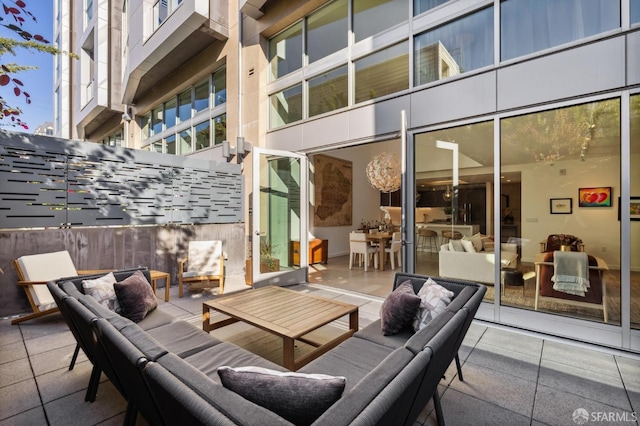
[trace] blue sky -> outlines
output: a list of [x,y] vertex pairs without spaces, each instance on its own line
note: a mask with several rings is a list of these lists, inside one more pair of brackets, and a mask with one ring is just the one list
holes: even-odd
[[[23,96],[17,98],[13,92],[14,85],[0,86],[0,94],[7,101],[9,105],[21,108],[23,112],[21,118],[29,127],[28,131],[18,127],[3,127],[7,130],[32,133],[36,127],[47,121],[53,121],[53,67],[54,55],[38,52],[30,52],[20,48],[16,56],[8,55],[0,57],[0,64],[11,63],[16,63],[20,65],[34,65],[40,69],[27,71],[14,76],[24,83],[24,90],[31,95],[31,104],[25,104]],[[26,3],[27,8],[36,18],[37,22],[26,20],[22,28],[33,34],[39,34],[53,44],[53,10],[54,0],[22,0]],[[12,31],[0,26],[0,36],[18,39],[19,35]],[[6,17],[0,8],[0,15],[5,19],[2,23],[13,23],[11,17]],[[11,5],[12,0],[2,0],[7,6]]]

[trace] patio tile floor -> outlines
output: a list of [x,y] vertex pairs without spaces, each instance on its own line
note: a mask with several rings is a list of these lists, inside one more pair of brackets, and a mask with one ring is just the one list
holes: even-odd
[[[584,408],[592,416],[617,416],[617,421],[605,421],[600,424],[639,424],[633,413],[640,413],[640,355],[605,350],[516,331],[474,321],[459,352],[463,368],[464,382],[458,379],[454,365],[450,366],[439,388],[446,424],[450,425],[575,425],[572,416],[575,409]],[[83,401],[92,366],[82,352],[73,370],[69,371],[68,366],[76,343],[59,313],[12,326],[9,319],[0,320],[0,425],[122,425],[126,403],[103,375],[97,398],[93,404]],[[382,298],[364,295],[314,284],[293,287],[298,290],[357,304],[360,308],[360,327],[364,326],[377,319]],[[185,292],[185,297],[179,299],[177,287],[172,286],[170,302],[163,302],[164,289],[158,289],[159,307],[199,326],[202,302],[212,296],[206,292]],[[419,417],[415,425],[436,425],[435,414],[430,401]],[[227,292],[247,289],[242,279],[226,281]],[[145,425],[145,420],[139,417],[138,424]]]

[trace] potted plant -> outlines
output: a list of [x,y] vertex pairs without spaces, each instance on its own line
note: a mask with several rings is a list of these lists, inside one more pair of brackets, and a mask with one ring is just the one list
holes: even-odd
[[265,239],[261,239],[260,252],[260,272],[272,272],[280,270],[280,260],[273,256],[273,250],[274,248],[269,240]]

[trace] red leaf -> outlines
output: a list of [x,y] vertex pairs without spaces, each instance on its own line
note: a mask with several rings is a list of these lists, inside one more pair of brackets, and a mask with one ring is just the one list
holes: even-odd
[[23,95],[28,98],[29,96],[30,98],[30,94],[26,92],[23,92]]
[[31,102],[30,98],[27,98],[26,101],[27,104],[31,104]]
[[21,0],[17,0],[15,4],[21,8],[27,7],[26,6],[26,4]]
[[11,80],[11,79],[8,75],[4,74],[2,75],[0,75],[0,86],[4,86],[8,84]]
[[22,86],[23,86],[23,83],[19,80],[14,78],[13,80],[15,84]]
[[18,96],[21,94],[21,90],[17,87],[14,87],[14,93],[17,97]]
[[9,10],[7,6],[3,4],[3,6],[5,14],[8,14],[9,12]]
[[15,116],[11,116],[11,120],[14,121],[15,121]]
[[11,7],[8,9],[10,13],[15,14],[19,14],[20,12],[17,8]]
[[9,111],[5,109],[3,112],[4,116],[8,116],[10,115],[10,111]]
[[35,39],[38,41],[42,41],[45,39],[40,35],[35,35],[34,38]]
[[11,72],[10,71],[4,64],[0,66],[2,67],[2,69],[7,73]]

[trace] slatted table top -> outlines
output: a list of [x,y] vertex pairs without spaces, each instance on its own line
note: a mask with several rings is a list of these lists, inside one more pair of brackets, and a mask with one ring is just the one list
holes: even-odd
[[[294,371],[326,352],[351,336],[358,330],[358,306],[334,300],[311,295],[276,286],[270,286],[226,296],[203,303],[203,330],[210,331],[240,321],[262,329],[283,338],[283,366]],[[317,342],[305,335],[344,316],[349,314],[349,329],[327,342]],[[295,339],[316,347],[313,351],[297,359],[295,357]],[[211,310],[217,311],[231,318],[211,322]]]
[[358,311],[358,306],[338,301],[310,295],[281,287],[269,286],[233,295],[230,295],[206,302],[209,307],[215,310],[278,335],[293,338],[298,338],[345,315]]

